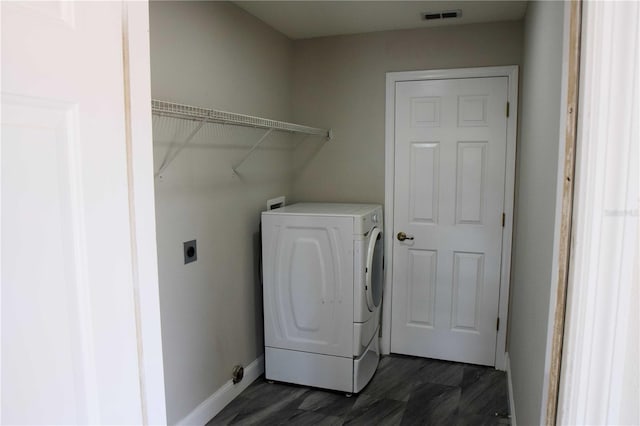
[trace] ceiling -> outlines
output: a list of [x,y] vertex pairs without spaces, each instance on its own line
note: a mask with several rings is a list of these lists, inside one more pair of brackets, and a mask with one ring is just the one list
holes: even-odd
[[[458,1],[454,0],[436,1],[325,1],[311,0],[289,1],[252,1],[236,0],[236,4],[267,24],[292,39],[300,39],[327,36],[391,30],[421,28],[450,25],[491,22],[523,19],[526,8],[527,1]],[[435,21],[426,21],[421,18],[424,13],[451,10],[462,9],[462,17]]]

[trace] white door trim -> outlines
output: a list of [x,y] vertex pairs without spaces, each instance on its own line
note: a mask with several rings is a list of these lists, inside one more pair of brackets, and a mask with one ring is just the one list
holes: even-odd
[[[507,144],[505,178],[504,211],[506,216],[501,259],[501,275],[499,308],[500,328],[497,335],[495,368],[502,370],[506,369],[506,345],[511,257],[514,199],[518,92],[518,66],[511,66],[396,72],[386,73],[385,150],[385,222],[389,228],[394,222],[394,182],[395,146],[394,142],[395,128],[395,87],[397,82],[405,81],[491,77],[508,77],[508,101],[511,107],[507,123]],[[391,339],[391,304],[393,268],[393,229],[389,229],[385,234],[385,281],[382,323],[381,351],[384,355],[390,353]]]
[[145,424],[167,424],[160,314],[159,286],[157,258],[155,200],[151,103],[149,20],[149,6],[147,1],[124,2],[123,21],[123,47],[126,58],[123,76],[128,85],[128,92],[124,95],[129,98],[125,103],[126,112],[129,116],[129,134],[126,141],[129,195],[129,216],[131,233],[134,293],[137,337],[143,418]]
[[638,63],[639,39],[628,34],[638,34],[640,7],[637,3],[582,2],[582,8],[579,86],[577,117],[573,211],[570,254],[557,416],[551,419],[556,424],[636,424],[640,423],[638,355],[640,341],[638,314],[640,259],[638,249],[638,235],[639,183],[637,166],[639,129],[637,116],[640,106],[638,82],[640,78]]

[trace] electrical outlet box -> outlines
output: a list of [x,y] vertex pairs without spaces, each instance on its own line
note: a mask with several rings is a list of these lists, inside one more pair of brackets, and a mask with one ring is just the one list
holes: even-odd
[[183,243],[184,260],[184,264],[187,264],[193,262],[197,260],[197,249],[196,240],[192,240]]

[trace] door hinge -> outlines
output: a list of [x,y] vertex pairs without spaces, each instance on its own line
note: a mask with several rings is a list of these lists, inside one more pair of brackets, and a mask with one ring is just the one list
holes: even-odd
[[499,331],[500,322],[500,318],[498,316],[496,326],[496,330]]
[[502,214],[502,227],[505,227],[506,216],[504,212]]
[[508,101],[506,104],[506,117],[509,117],[510,113],[510,104]]

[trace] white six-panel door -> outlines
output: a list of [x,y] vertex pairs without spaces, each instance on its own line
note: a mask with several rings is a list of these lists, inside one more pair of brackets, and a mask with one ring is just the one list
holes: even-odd
[[[2,2],[2,142],[1,149],[2,229],[2,308],[1,423],[6,424],[140,424],[164,419],[164,400],[145,414],[139,332],[140,318],[136,318],[135,263],[132,237],[125,111],[125,73],[123,63],[123,2],[71,2]],[[146,292],[157,292],[157,281],[148,275]],[[150,373],[146,372],[149,381],[161,386]],[[146,277],[146,269],[137,272]],[[139,240],[138,247],[147,247]]]
[[[499,296],[505,183],[507,77],[396,82],[395,127],[394,232],[391,352],[494,366]],[[406,233],[408,237],[401,242],[397,236],[400,231]]]

